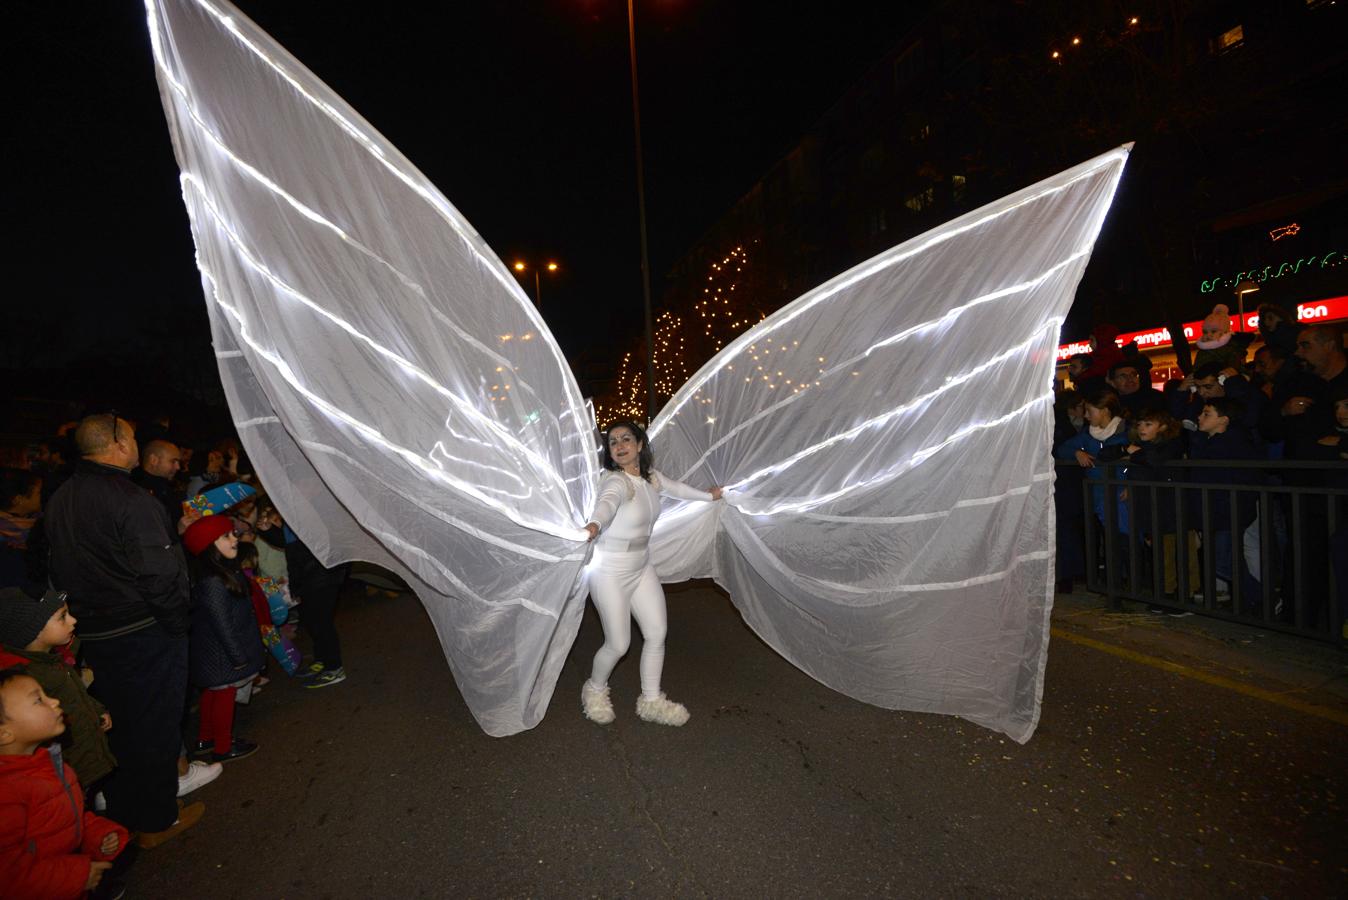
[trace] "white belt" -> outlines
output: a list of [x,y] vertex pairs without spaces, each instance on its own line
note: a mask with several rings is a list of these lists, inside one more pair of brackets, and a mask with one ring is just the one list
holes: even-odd
[[649,537],[645,537],[627,540],[605,537],[599,541],[599,548],[613,552],[625,552],[647,550],[649,543]]

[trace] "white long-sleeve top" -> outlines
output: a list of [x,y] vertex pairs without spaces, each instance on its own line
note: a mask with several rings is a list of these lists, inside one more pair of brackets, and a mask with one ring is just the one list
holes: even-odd
[[601,482],[594,513],[589,520],[600,526],[600,544],[617,544],[631,542],[644,545],[651,535],[653,527],[660,514],[660,493],[679,499],[713,501],[711,493],[699,490],[653,470],[650,482],[622,471],[608,472]]

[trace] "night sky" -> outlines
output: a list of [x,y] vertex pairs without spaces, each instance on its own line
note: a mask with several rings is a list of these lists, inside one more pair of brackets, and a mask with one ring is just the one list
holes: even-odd
[[[620,355],[642,331],[642,315],[626,11],[623,0],[453,3],[430,7],[321,0],[251,0],[237,5],[338,92],[431,178],[503,258],[556,258],[564,271],[543,283],[544,313],[568,355]],[[42,342],[45,365],[60,368],[111,353],[142,353],[168,341],[205,345],[206,319],[171,148],[154,79],[143,6],[130,0],[85,4],[29,2],[6,14],[11,55],[8,208],[21,222],[10,263],[20,275],[7,339]],[[720,0],[638,0],[637,22],[653,289],[658,301],[661,275],[920,17],[926,3],[793,4]]]

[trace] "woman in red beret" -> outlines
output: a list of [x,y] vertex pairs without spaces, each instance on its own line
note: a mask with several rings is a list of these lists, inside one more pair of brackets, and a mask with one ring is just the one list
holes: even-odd
[[193,522],[183,535],[183,545],[191,556],[194,604],[190,642],[190,671],[193,682],[203,688],[200,703],[200,722],[196,754],[209,756],[211,762],[230,762],[250,755],[258,749],[256,743],[232,736],[236,689],[251,683],[264,666],[265,652],[251,604],[248,585],[237,564],[238,542],[230,516],[213,514]]

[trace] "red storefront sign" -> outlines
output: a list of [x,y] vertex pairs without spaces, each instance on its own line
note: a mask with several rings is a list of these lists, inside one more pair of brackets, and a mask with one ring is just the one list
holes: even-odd
[[[1297,310],[1298,321],[1305,322],[1332,321],[1348,317],[1348,295],[1298,305]],[[1115,342],[1121,347],[1135,340],[1143,352],[1173,346],[1172,335],[1166,327],[1147,329],[1118,335]],[[1089,344],[1083,340],[1059,345],[1057,359],[1061,362],[1073,356],[1090,352]],[[1245,327],[1241,329],[1238,315],[1230,316],[1232,330],[1257,332],[1259,319],[1258,312],[1254,310],[1245,312]],[[1192,342],[1201,336],[1202,320],[1184,324],[1185,337]]]

